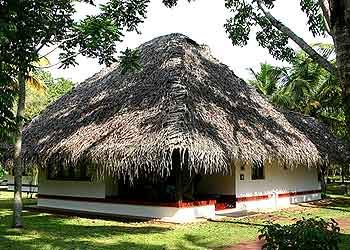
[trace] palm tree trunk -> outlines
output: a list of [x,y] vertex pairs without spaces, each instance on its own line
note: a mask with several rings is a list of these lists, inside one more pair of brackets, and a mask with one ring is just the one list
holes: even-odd
[[17,122],[17,132],[15,140],[14,157],[14,196],[13,217],[13,221],[12,226],[15,228],[19,228],[23,227],[22,219],[21,214],[22,216],[22,206],[23,208],[22,199],[22,174],[23,168],[21,152],[22,150],[22,131],[24,122],[23,117],[24,117],[25,101],[25,70],[20,70],[18,77],[19,90],[17,112],[16,118]]

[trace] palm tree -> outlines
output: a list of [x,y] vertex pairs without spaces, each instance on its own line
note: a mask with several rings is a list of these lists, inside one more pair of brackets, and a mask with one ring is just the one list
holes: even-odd
[[[253,73],[254,79],[249,82],[256,87],[257,91],[269,98],[269,100],[279,106],[307,114],[320,119],[327,123],[335,133],[341,136],[345,136],[345,121],[344,110],[341,95],[341,89],[340,85],[332,75],[317,64],[304,52],[300,50],[297,54],[290,67],[278,67],[267,64],[261,64],[260,71],[256,73],[251,69],[249,70]],[[315,44],[314,47],[318,52],[326,58],[335,63],[334,56],[334,49],[333,45],[325,44]]]
[[260,63],[260,70],[259,72],[255,72],[252,68],[249,69],[252,74],[254,77],[254,79],[249,81],[252,85],[256,87],[257,91],[262,94],[269,97],[273,95],[278,88],[281,81],[285,75],[286,74],[285,69],[285,68],[276,67],[266,63],[262,63],[261,65]]
[[[251,70],[255,78],[249,82],[256,87],[257,91],[266,96],[276,105],[307,114],[317,118],[328,124],[332,131],[341,138],[345,138],[348,135],[345,120],[344,106],[342,96],[342,90],[340,85],[334,76],[314,62],[305,52],[300,51],[293,60],[290,67],[281,68],[266,64],[262,64],[258,74]],[[314,48],[324,57],[335,63],[334,54],[334,49],[333,45],[323,44],[315,44]],[[327,177],[327,172],[328,166],[320,166],[322,189],[326,189],[325,180]]]

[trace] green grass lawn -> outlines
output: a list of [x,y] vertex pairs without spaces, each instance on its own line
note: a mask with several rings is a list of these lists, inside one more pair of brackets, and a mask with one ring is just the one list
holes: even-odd
[[[334,218],[340,221],[350,221],[350,198],[337,197],[315,207],[305,206],[299,206],[295,208],[262,215],[256,217],[237,220],[230,219],[222,222],[207,222],[183,225],[176,225],[152,222],[125,223],[121,222],[73,217],[60,216],[41,213],[24,212],[24,229],[10,229],[11,219],[12,193],[0,192],[0,250],[12,249],[25,250],[57,250],[70,249],[74,250],[91,249],[116,249],[121,250],[177,249],[185,250],[190,249],[214,249],[244,241],[256,239],[258,229],[265,220],[277,220],[283,223],[289,223],[298,218],[316,216],[327,218]],[[350,225],[342,230],[342,250],[350,250]],[[25,204],[35,203],[35,200],[25,199]]]

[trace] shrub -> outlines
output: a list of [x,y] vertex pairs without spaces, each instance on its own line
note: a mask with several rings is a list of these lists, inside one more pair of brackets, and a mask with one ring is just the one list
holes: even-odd
[[[2,166],[0,162],[0,179],[4,177],[5,174],[5,170]],[[1,155],[0,154],[0,156],[1,156]]]
[[330,221],[326,221],[320,218],[316,218],[306,219],[304,218],[293,224],[287,225],[274,224],[270,222],[258,231],[260,232],[259,239],[265,239],[266,243],[264,244],[262,249],[267,250],[339,250],[338,245],[340,241],[340,234],[339,236],[340,229],[337,222],[332,219]]

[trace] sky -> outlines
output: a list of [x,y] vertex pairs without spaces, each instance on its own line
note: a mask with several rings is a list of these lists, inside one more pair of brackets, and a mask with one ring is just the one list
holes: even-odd
[[[181,33],[187,36],[201,44],[205,44],[209,46],[213,56],[228,66],[240,77],[244,79],[251,78],[249,67],[258,70],[260,63],[268,63],[281,65],[282,63],[275,60],[268,53],[266,49],[259,47],[253,36],[246,47],[234,47],[225,31],[224,26],[226,19],[233,15],[224,7],[224,0],[196,0],[190,3],[185,0],[179,0],[179,4],[175,7],[170,9],[165,7],[162,3],[162,0],[151,0],[148,10],[147,19],[139,28],[142,34],[130,33],[126,34],[122,43],[118,44],[119,51],[124,50],[128,47],[135,48],[141,44],[159,36],[174,33]],[[330,41],[326,38],[313,38],[312,34],[307,30],[306,24],[307,20],[305,14],[300,11],[299,1],[276,0],[276,6],[272,12],[279,20],[286,24],[300,36],[310,43]],[[56,67],[50,68],[51,73],[56,77],[62,77],[71,79],[75,82],[80,82],[91,76],[106,66],[98,64],[97,60],[79,56],[77,62],[80,65],[63,70]],[[76,5],[78,11],[75,18],[80,19],[87,15],[96,13],[96,8],[81,3]],[[52,65],[58,61],[57,56],[59,52],[54,52],[48,57]],[[102,3],[106,0],[98,0],[97,3]]]

